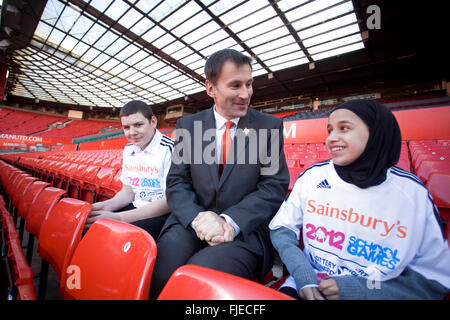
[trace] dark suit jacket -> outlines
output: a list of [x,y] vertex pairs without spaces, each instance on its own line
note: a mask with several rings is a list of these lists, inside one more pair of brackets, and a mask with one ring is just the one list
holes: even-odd
[[[249,108],[246,116],[240,119],[231,148],[234,152],[234,161],[228,160],[220,180],[218,174],[218,165],[205,163],[203,152],[211,154],[211,150],[216,148],[215,134],[209,136],[210,140],[203,141],[203,135],[206,130],[215,130],[215,119],[212,108],[177,120],[177,140],[172,157],[172,164],[167,177],[166,196],[171,212],[161,233],[169,226],[177,222],[188,228],[199,212],[208,210],[221,214],[226,214],[232,218],[240,228],[240,234],[234,239],[242,241],[249,250],[263,257],[263,265],[260,271],[262,277],[271,269],[273,262],[273,249],[269,236],[268,223],[280,206],[285,197],[289,182],[289,174],[283,150],[283,125],[280,119]],[[269,168],[268,159],[261,156],[255,156],[255,151],[262,155],[268,155],[278,160],[278,166],[272,162],[275,172],[270,175],[261,175],[261,171]],[[274,154],[270,154],[272,143],[276,148]],[[186,129],[189,135],[183,135],[180,129]],[[180,163],[180,156],[184,157],[186,163]],[[266,140],[263,131],[267,132]],[[279,134],[272,134],[275,130]],[[196,129],[197,136],[193,135]]]

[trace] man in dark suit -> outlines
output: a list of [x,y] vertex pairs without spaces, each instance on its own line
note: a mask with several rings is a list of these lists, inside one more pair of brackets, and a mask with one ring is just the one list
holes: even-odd
[[215,105],[209,109],[177,120],[177,140],[172,157],[172,164],[167,177],[166,197],[172,213],[168,218],[157,241],[158,253],[152,279],[150,297],[155,299],[171,275],[179,267],[186,264],[200,265],[250,279],[256,276],[262,278],[273,266],[273,248],[269,240],[268,224],[284,199],[288,188],[289,176],[283,149],[283,123],[277,118],[248,108],[252,94],[252,77],[251,58],[231,49],[224,49],[213,54],[205,64],[207,94],[214,99]]

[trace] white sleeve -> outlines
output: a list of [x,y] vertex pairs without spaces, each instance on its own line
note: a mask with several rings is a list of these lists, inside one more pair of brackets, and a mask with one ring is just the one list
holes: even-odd
[[169,170],[171,166],[171,161],[172,153],[168,150],[165,155],[164,162],[164,177],[167,177]]
[[430,199],[427,206],[425,225],[423,229],[422,241],[415,256],[408,266],[413,270],[421,274],[428,279],[437,281],[448,288],[450,288],[450,252],[448,244],[444,238],[436,216],[437,210]]
[[273,230],[277,229],[281,227],[285,227],[293,231],[299,239],[299,230],[302,226],[303,220],[303,212],[301,206],[301,192],[302,186],[306,180],[302,177],[297,180],[287,200],[283,202],[277,213],[271,221],[269,225],[269,229]]
[[172,154],[168,149],[165,153],[164,159],[163,162],[163,169],[164,175],[163,177],[164,181],[163,186],[164,184],[164,193],[166,189],[166,182],[167,176],[172,162],[171,160]]
[[122,160],[122,169],[121,173],[120,180],[124,185],[130,185],[130,180],[129,182],[127,171],[125,170],[126,156],[126,151],[125,153],[126,148],[126,146],[124,150],[123,149]]

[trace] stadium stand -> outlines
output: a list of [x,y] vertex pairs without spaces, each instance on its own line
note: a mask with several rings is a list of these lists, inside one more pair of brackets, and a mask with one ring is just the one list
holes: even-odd
[[[34,284],[28,281],[27,269],[32,263],[33,235],[38,238],[38,253],[43,262],[39,273],[38,298],[44,299],[46,292],[46,273],[48,273],[48,261],[56,273],[59,280],[67,278],[62,272],[69,262],[71,254],[77,251],[81,236],[79,226],[69,227],[67,217],[61,214],[59,220],[54,213],[63,205],[76,204],[84,208],[84,216],[80,219],[85,219],[89,203],[111,197],[121,188],[120,178],[122,149],[105,150],[53,151],[47,152],[12,154],[1,155],[0,176],[3,189],[8,196],[2,212],[3,228],[11,233],[11,237],[18,240],[9,241],[8,232],[1,231],[6,234],[6,245],[10,243],[11,251],[10,255],[11,275],[14,283],[7,288],[16,299],[36,299]],[[403,141],[400,158],[398,166],[410,172],[418,174],[429,190],[439,209],[443,230],[448,238],[448,223],[450,207],[448,203],[449,195],[444,192],[450,189],[447,185],[450,174],[448,158],[441,159],[442,155],[446,155],[450,149],[450,140],[446,139],[429,140]],[[291,177],[290,190],[300,174],[314,163],[329,159],[324,143],[286,143],[284,148]],[[192,298],[197,297],[190,293],[174,292],[170,287],[183,279],[195,275],[195,281],[212,281],[216,283],[206,292],[197,292],[199,299],[214,299],[230,297],[243,297],[234,292],[219,297],[213,288],[219,288],[220,280],[212,280],[217,275],[210,275],[206,272],[201,272],[202,278],[188,267],[172,278],[170,286],[161,293],[160,299],[182,299],[186,293]],[[26,230],[30,235],[27,245],[22,245],[27,251],[24,259],[15,243],[25,237],[19,235],[22,223],[17,234],[14,221],[8,209],[26,222]],[[93,289],[78,296],[66,288],[64,280],[60,282],[59,296],[72,299],[89,298],[102,295]],[[64,223],[68,226],[66,234],[67,239],[75,239],[75,244],[68,246],[69,241],[58,241],[62,246],[55,248],[53,238],[57,228],[61,233]],[[258,299],[265,294],[262,284],[255,283],[247,287],[247,296],[254,294]],[[279,278],[277,277],[269,284],[276,288]],[[284,298],[267,293],[266,298]],[[47,225],[43,236],[40,231],[43,224]],[[438,159],[420,158],[430,154]],[[259,288],[253,294],[251,288]],[[20,268],[15,267],[14,263],[19,263]],[[50,216],[56,220],[47,221]],[[118,295],[110,298],[124,297]],[[13,259],[12,254],[19,257]],[[437,157],[432,152],[438,152]],[[19,190],[23,191],[18,197]],[[25,192],[26,187],[29,193]]]
[[102,132],[121,130],[120,123],[116,122],[110,122],[90,120],[72,120],[65,122],[62,128],[56,127],[47,131],[36,134],[42,137],[65,138],[73,138],[86,136],[100,133],[102,129],[107,128],[111,129]]
[[0,133],[10,133],[26,135],[30,135],[41,132],[47,130],[51,124],[58,122],[62,123],[70,120],[63,117],[47,115],[5,108],[3,108],[0,114]]
[[[288,196],[298,177],[315,163],[330,159],[325,144],[327,118],[333,108],[344,101],[360,98],[376,99],[391,109],[399,122],[403,140],[398,167],[415,174],[428,190],[438,209],[442,229],[450,246],[450,87],[448,55],[441,49],[446,11],[439,7],[370,0],[330,1],[78,1],[48,0],[1,2],[0,45],[3,54],[0,63],[0,224],[1,241],[0,300],[93,299],[147,299],[156,253],[155,241],[139,228],[112,220],[98,220],[84,235],[83,226],[92,203],[113,197],[121,188],[122,149],[128,142],[123,136],[119,119],[119,108],[130,99],[142,99],[151,104],[163,134],[175,139],[175,119],[165,119],[168,108],[180,105],[187,115],[211,107],[211,98],[204,89],[204,60],[218,48],[234,47],[255,59],[252,108],[269,112],[284,122],[284,149],[290,176]],[[274,268],[263,281],[250,281],[197,266],[184,266],[175,271],[158,299],[289,299],[276,290],[288,272],[277,259]],[[377,16],[368,9],[382,7],[382,26],[371,26]],[[85,272],[80,283],[75,265]]]
[[17,135],[26,135],[43,137],[64,138],[73,138],[80,137],[113,131],[120,130],[122,125],[117,121],[78,120],[73,120],[60,116],[47,115],[33,112],[2,108],[0,115],[0,133],[11,133]]

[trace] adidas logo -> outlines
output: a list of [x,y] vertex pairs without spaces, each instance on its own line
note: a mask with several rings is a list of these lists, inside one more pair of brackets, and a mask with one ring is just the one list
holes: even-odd
[[331,189],[331,187],[326,179],[324,180],[317,185],[316,188],[324,188]]

